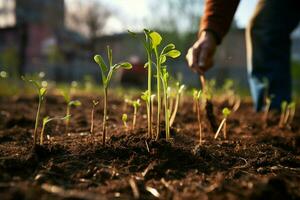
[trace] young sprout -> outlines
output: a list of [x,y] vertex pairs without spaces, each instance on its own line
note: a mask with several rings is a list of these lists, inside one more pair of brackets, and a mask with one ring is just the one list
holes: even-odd
[[197,105],[196,106],[197,102],[197,97],[198,91],[195,89],[193,89],[193,112],[196,113],[197,111],[196,107]]
[[44,117],[42,123],[42,127],[40,135],[40,145],[43,145],[44,131],[46,126],[50,121],[57,120],[66,120],[71,117],[70,116],[69,114],[68,116],[67,116],[60,118],[51,118],[48,116]]
[[135,100],[137,101],[132,101],[132,105],[134,109],[133,121],[132,126],[132,130],[134,130],[135,129],[136,121],[138,107],[140,107],[141,106],[140,101],[140,99]]
[[202,92],[201,90],[197,91],[195,89],[194,94],[194,98],[196,105],[195,103],[196,107],[197,116],[199,131],[199,144],[202,145],[202,128],[201,113],[201,109],[200,100],[202,96]]
[[126,62],[121,63],[113,64],[112,57],[112,51],[108,46],[107,49],[107,53],[109,64],[109,65],[106,64],[103,59],[100,55],[95,55],[94,57],[94,61],[99,65],[101,72],[103,88],[104,97],[103,122],[103,128],[102,142],[105,147],[106,141],[106,129],[107,111],[107,107],[108,97],[107,99],[108,91],[108,87],[113,74],[116,70],[121,68],[124,69],[131,69],[132,67],[132,65],[130,63]]
[[125,130],[127,131],[128,129],[127,121],[128,117],[127,114],[123,114],[122,116],[122,120],[124,125]]
[[286,114],[288,104],[287,101],[283,101],[281,104],[281,113],[279,123],[278,125],[281,129],[284,125],[284,122]]
[[23,75],[21,78],[25,81],[27,81],[33,85],[36,89],[38,94],[38,106],[35,119],[34,137],[34,146],[36,146],[37,142],[37,131],[39,123],[40,114],[41,106],[45,98],[45,97],[47,90],[47,89],[40,84],[35,80],[31,79],[26,79]]
[[263,121],[265,125],[263,126],[267,126],[267,124],[268,116],[272,100],[273,96],[272,94],[271,96],[267,96],[265,100],[265,109],[263,117]]
[[171,116],[170,121],[170,128],[173,125],[178,109],[181,97],[181,95],[184,89],[185,89],[185,85],[180,85],[180,87],[178,82],[177,85],[178,90],[177,88],[176,100],[174,110]]
[[152,131],[152,112],[149,110],[152,108],[153,102],[151,99],[150,95],[149,90],[146,90],[146,91],[142,93],[141,98],[143,100],[144,100],[146,104],[147,114],[148,131],[148,138],[153,138]]
[[292,102],[288,104],[286,110],[284,118],[282,125],[282,126],[286,125],[290,125],[292,123],[295,113],[295,109],[296,107],[295,102]]
[[[70,110],[71,112],[71,107],[74,106],[76,107],[81,106],[81,102],[78,100],[73,100],[71,99],[72,87],[69,91],[67,90],[63,90],[61,91],[62,95],[63,96],[66,103],[66,116],[71,116]],[[69,117],[67,118],[66,118],[65,122],[66,128],[66,132],[68,132],[69,128],[70,121],[70,117]]]
[[159,54],[158,47],[161,44],[162,38],[159,33],[152,31],[149,35],[151,39],[152,43],[152,49],[153,49],[156,60],[156,65],[157,93],[157,103],[158,101],[157,110],[157,132],[156,139],[160,138],[159,137],[160,131],[160,123],[161,101],[161,82],[162,80],[164,94],[165,114],[165,121],[166,137],[167,141],[170,137],[169,128],[169,118],[170,114],[168,108],[167,98],[168,78],[169,76],[165,66],[161,66],[166,62],[168,56],[169,57],[172,58],[176,58],[180,56],[181,52],[175,49],[175,45],[171,43],[165,46],[161,52]]
[[[141,96],[143,96],[142,99],[146,102],[147,110],[147,120],[148,132],[148,136],[149,138],[153,138],[152,130],[153,116],[153,103],[151,98],[152,94],[152,52],[152,48],[153,44],[152,43],[152,39],[149,34],[150,34],[150,31],[146,29],[144,29],[145,40],[142,41],[143,44],[147,54],[147,61],[145,65],[145,69],[146,67],[148,71],[148,88],[146,92]],[[136,33],[134,33],[130,31],[128,31],[132,36],[136,37]]]
[[223,115],[223,119],[220,124],[218,129],[214,137],[215,140],[218,136],[223,126],[223,133],[225,140],[227,137],[227,129],[226,125],[227,127],[226,122],[228,117],[231,113],[231,112],[226,106],[222,111]]
[[289,125],[291,125],[294,119],[295,114],[296,110],[296,104],[294,101],[292,102],[288,105],[288,109],[290,110],[290,116],[288,122]]
[[99,101],[93,100],[92,102],[93,104],[91,114],[91,122],[90,133],[93,134],[94,132],[94,114],[95,108],[99,103]]

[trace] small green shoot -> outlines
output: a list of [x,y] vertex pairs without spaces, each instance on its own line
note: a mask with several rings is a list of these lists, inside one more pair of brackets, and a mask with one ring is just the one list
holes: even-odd
[[[71,98],[73,92],[72,88],[74,87],[71,87],[70,90],[61,90],[61,93],[64,98],[64,99],[66,103],[66,116],[72,116],[71,115],[71,108],[72,106],[76,107],[81,106],[81,102],[78,100],[72,100],[72,96]],[[68,117],[65,121],[66,128],[66,132],[67,134],[69,130],[70,118],[71,117]]]
[[289,125],[291,125],[294,119],[295,114],[296,110],[296,104],[294,101],[292,102],[288,105],[288,109],[290,110],[290,114],[288,122]]
[[175,49],[175,45],[171,43],[165,46],[161,52],[159,54],[158,48],[162,41],[162,38],[160,34],[156,32],[152,31],[149,35],[151,39],[152,43],[152,49],[153,49],[156,60],[156,65],[157,93],[157,132],[156,139],[158,139],[160,132],[160,123],[161,101],[161,81],[163,85],[163,90],[164,94],[163,94],[165,109],[165,119],[166,139],[169,140],[170,138],[170,130],[169,121],[170,115],[168,107],[167,97],[168,79],[169,75],[167,71],[166,66],[163,66],[167,60],[168,57],[172,58],[176,58],[180,56],[181,52]]
[[151,109],[153,108],[153,102],[150,96],[149,87],[147,91],[146,89],[146,91],[142,93],[141,98],[146,103],[147,115],[148,130],[147,134],[148,138],[149,138],[153,139],[152,128],[153,114],[151,113],[153,113]]
[[47,124],[51,121],[56,120],[68,120],[66,119],[70,118],[70,116],[66,116],[61,118],[50,118],[49,116],[45,116],[47,117],[44,117],[42,123],[42,127],[40,135],[40,145],[43,145],[43,141],[45,128]]
[[[142,42],[146,51],[147,55],[147,61],[145,64],[145,68],[147,68],[148,72],[148,88],[146,92],[145,91],[141,98],[146,102],[147,110],[147,115],[148,133],[148,137],[153,139],[152,125],[153,121],[153,102],[151,101],[152,91],[152,62],[153,64],[152,58],[152,54],[153,40],[150,36],[150,31],[146,29],[144,29],[145,40],[142,40]],[[129,31],[128,32],[134,37],[136,37],[136,33]]]
[[292,103],[286,104],[284,101],[281,106],[282,106],[282,111],[284,111],[284,113],[281,113],[280,121],[282,122],[279,123],[279,127],[283,128],[285,126],[290,126],[293,121],[295,113],[296,107],[296,106],[295,102],[290,102]]
[[100,55],[96,55],[94,56],[94,60],[99,66],[100,67],[102,80],[104,97],[103,122],[103,128],[102,142],[105,147],[106,141],[106,127],[107,113],[108,91],[108,87],[112,77],[113,73],[117,70],[121,68],[124,69],[131,69],[132,67],[131,63],[125,62],[114,64],[113,65],[112,54],[112,49],[109,47],[107,47],[107,53],[109,64],[109,65],[106,64],[104,60]]
[[266,127],[267,125],[268,117],[270,108],[272,101],[273,95],[269,95],[271,96],[267,96],[265,100],[265,109],[263,117],[264,126]]
[[124,126],[125,129],[127,132],[128,128],[127,122],[128,118],[127,114],[123,114],[122,117],[122,119]]
[[202,145],[203,137],[202,131],[202,127],[201,110],[202,110],[201,107],[200,101],[203,96],[202,96],[203,94],[201,90],[197,91],[198,90],[194,90],[194,94],[193,92],[195,104],[196,106],[197,118],[199,130],[199,144]]
[[94,114],[95,108],[99,103],[99,101],[93,100],[92,103],[93,104],[91,114],[91,122],[90,133],[93,134],[94,132]]
[[177,84],[177,89],[176,100],[174,110],[171,116],[170,121],[170,126],[171,128],[173,124],[177,113],[181,97],[183,90],[184,92],[185,86],[186,85],[179,85],[179,81]]
[[287,101],[283,101],[281,104],[281,113],[279,123],[278,125],[281,129],[284,125],[284,123],[286,116],[287,109],[288,105]]
[[226,106],[222,111],[223,116],[223,120],[222,120],[216,133],[214,137],[215,140],[218,136],[223,126],[223,131],[224,139],[228,138],[227,137],[227,125],[226,125],[227,123],[226,122],[228,117],[231,113],[231,109],[230,111]]
[[26,77],[22,76],[21,78],[25,81],[27,81],[32,84],[35,88],[38,94],[38,98],[39,98],[38,102],[38,106],[36,115],[35,120],[34,137],[34,146],[36,146],[37,142],[37,131],[39,123],[40,114],[41,106],[45,98],[45,97],[47,90],[47,89],[40,84],[35,80],[31,79],[27,79]]
[[135,100],[137,101],[132,101],[132,105],[134,109],[133,120],[132,126],[132,130],[135,130],[136,121],[138,108],[141,106],[140,101],[140,99]]

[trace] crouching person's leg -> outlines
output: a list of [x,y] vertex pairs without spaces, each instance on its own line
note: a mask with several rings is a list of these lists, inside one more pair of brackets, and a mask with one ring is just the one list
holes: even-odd
[[[260,0],[257,6],[255,13],[246,30],[247,61],[249,84],[256,112],[262,110],[264,105],[264,98],[265,94],[271,95],[275,96],[272,100],[271,108],[275,109],[279,109],[282,101],[291,101],[291,85],[290,62],[290,34],[297,25],[299,21],[298,7],[293,0]],[[265,82],[266,79],[268,83],[268,88]]]

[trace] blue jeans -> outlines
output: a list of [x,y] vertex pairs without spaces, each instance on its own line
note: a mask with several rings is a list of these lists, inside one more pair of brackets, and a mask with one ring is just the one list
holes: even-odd
[[291,101],[291,73],[290,52],[291,42],[290,37],[291,33],[297,26],[300,20],[300,0],[259,0],[259,1],[254,14],[246,30],[247,62],[249,84],[251,93],[256,111],[261,111],[264,107],[264,101],[266,94],[275,96],[273,97],[271,105],[271,109],[280,109],[281,101]]

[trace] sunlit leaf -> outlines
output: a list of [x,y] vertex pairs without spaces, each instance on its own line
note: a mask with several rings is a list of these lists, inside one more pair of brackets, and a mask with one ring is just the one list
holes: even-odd
[[132,67],[132,65],[130,63],[126,62],[122,63],[119,64],[121,68],[126,69],[131,69]]
[[176,58],[180,56],[181,55],[180,51],[176,50],[172,50],[168,52],[167,51],[166,56],[168,56],[172,58]]
[[71,106],[77,106],[75,107],[80,106],[81,106],[81,102],[77,100],[73,100],[75,101],[70,101],[69,104]]
[[229,116],[231,112],[226,106],[222,111],[222,112],[224,116],[225,117]]
[[152,47],[155,48],[161,43],[162,39],[161,35],[159,33],[155,32],[151,32],[149,35],[151,39],[152,43]]
[[166,62],[166,56],[162,55],[160,58],[160,63],[162,64]]
[[128,118],[127,114],[123,114],[122,117],[122,121],[125,122],[126,122]]
[[106,72],[108,68],[103,59],[100,55],[95,55],[94,57],[94,61],[98,64],[103,72]]
[[40,88],[39,92],[41,96],[44,96],[47,90],[47,89],[43,87],[41,88]]
[[174,49],[175,49],[175,45],[171,43],[169,44],[163,48],[162,53],[163,54],[164,54]]

